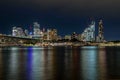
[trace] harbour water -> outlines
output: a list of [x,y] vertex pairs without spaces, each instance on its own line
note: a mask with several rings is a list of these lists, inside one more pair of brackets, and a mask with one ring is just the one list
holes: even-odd
[[120,47],[103,47],[99,48],[94,46],[86,46],[82,47],[48,47],[50,48],[44,47],[46,48],[40,47],[8,47],[0,48],[0,80],[120,80]]

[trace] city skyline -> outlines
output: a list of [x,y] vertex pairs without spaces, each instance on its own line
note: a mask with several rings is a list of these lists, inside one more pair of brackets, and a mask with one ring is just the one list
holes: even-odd
[[76,35],[76,32],[74,32],[70,34],[65,34],[64,36],[58,35],[57,29],[48,29],[50,28],[46,29],[45,28],[41,29],[40,27],[40,24],[37,22],[33,22],[33,26],[29,28],[31,29],[30,30],[26,29],[22,29],[22,27],[14,26],[12,29],[12,36],[17,37],[21,37],[34,38],[46,40],[50,40],[51,37],[51,40],[59,40],[60,38],[61,37],[62,39],[66,39],[67,41],[67,39],[71,40],[76,39],[80,41],[97,41],[99,42],[104,41],[104,35],[102,35],[103,33],[103,25],[102,20],[100,20],[99,25],[100,26],[99,29],[98,34],[100,35],[94,35],[96,34],[95,31],[95,21],[93,20],[90,21],[92,22],[88,25],[87,29],[86,27],[82,33],[77,33]]
[[[55,28],[57,29],[59,34],[61,35],[70,34],[73,32],[81,33],[89,25],[91,16],[92,18],[93,16],[96,23],[97,23],[95,27],[96,27],[96,30],[98,30],[98,23],[101,18],[103,20],[104,32],[105,32],[104,35],[106,40],[120,40],[119,33],[120,35],[120,22],[119,24],[120,16],[120,9],[119,11],[120,6],[119,5],[120,1],[116,0],[102,0],[98,1],[94,0],[86,1],[88,0],[68,0],[62,0],[58,1],[52,0],[51,1],[45,0],[25,0],[27,1],[21,0],[16,0],[18,1],[12,0],[8,1],[4,0],[5,1],[0,1],[0,11],[1,9],[0,18],[0,33],[10,34],[11,33],[10,29],[11,30],[13,26],[19,26],[23,28],[30,28],[28,27],[32,26],[32,22],[36,22],[40,23],[42,29],[43,28]],[[97,31],[96,32],[97,34]]]

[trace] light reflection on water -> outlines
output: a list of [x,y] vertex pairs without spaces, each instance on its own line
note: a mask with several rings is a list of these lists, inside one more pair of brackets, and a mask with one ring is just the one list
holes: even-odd
[[38,79],[43,80],[43,76],[44,64],[44,55],[43,50],[38,50],[40,49],[34,50],[33,48],[32,61],[32,75],[33,79],[37,80]]
[[[98,65],[97,67],[97,54],[98,56],[97,52],[96,47],[90,47],[92,46],[86,48],[91,50],[82,49],[84,50],[81,51],[81,64],[82,68],[81,66],[82,70],[82,76],[83,74],[82,78],[83,76],[83,80],[97,80],[98,75],[97,71],[98,73],[97,69]],[[91,48],[92,48],[93,49],[91,49]]]
[[11,53],[10,55],[8,68],[9,70],[8,69],[8,74],[7,78],[10,79],[17,79],[19,77],[15,77],[13,76],[17,76],[18,72],[18,57],[19,57],[17,53],[18,53],[18,48],[12,47],[11,50],[10,54]]
[[99,68],[99,75],[101,80],[107,80],[107,66],[106,57],[106,53],[105,48],[101,48],[103,49],[98,50],[98,62],[99,66],[98,64]]
[[109,80],[120,79],[120,55],[120,51],[119,47],[112,47],[100,48],[93,46],[86,46],[82,47],[55,47],[51,48],[27,47],[20,47],[22,48],[16,47],[4,48],[0,48],[0,80]]
[[2,55],[2,49],[0,47],[0,79],[3,79],[3,69],[2,71],[3,66]]

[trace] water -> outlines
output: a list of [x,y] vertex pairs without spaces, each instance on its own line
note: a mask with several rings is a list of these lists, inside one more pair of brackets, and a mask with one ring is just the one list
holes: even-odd
[[100,48],[92,46],[86,46],[84,47],[72,47],[74,48],[68,47],[55,47],[51,48],[31,47],[12,47],[0,48],[0,80],[120,80],[120,47],[110,47]]

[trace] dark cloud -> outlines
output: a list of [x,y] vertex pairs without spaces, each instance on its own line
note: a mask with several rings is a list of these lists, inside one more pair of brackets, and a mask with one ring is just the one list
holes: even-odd
[[119,8],[120,10],[120,4],[119,6],[120,0],[4,0],[0,0],[0,6],[1,14],[8,13],[16,13],[14,14],[18,13],[25,14],[23,13],[27,14],[31,14],[36,13],[41,15],[42,14],[46,13],[54,15],[57,14],[55,15],[59,15],[74,16],[72,17],[79,16],[94,16],[111,17],[120,18],[120,12]]
[[40,7],[40,6],[44,8],[44,7],[48,8],[51,7],[55,6],[53,7],[58,6],[63,6],[72,8],[76,9],[75,8],[85,9],[90,8],[104,8],[108,7],[111,8],[120,7],[119,5],[120,1],[118,0],[11,0],[7,1],[3,0],[5,1],[0,1],[1,4],[14,5],[25,5],[35,7],[36,6]]
[[74,15],[78,14],[76,15],[80,14],[93,15],[97,16],[96,15],[115,16],[119,14],[120,14],[120,9],[119,11],[120,5],[119,6],[120,0],[11,0],[7,1],[3,0],[5,1],[0,1],[2,8],[3,6],[6,7],[11,7],[12,5],[12,8],[22,8],[20,9],[24,8],[38,11],[39,12],[42,10],[40,9],[45,10],[52,10],[57,11],[62,14],[62,13],[65,14],[76,14]]

